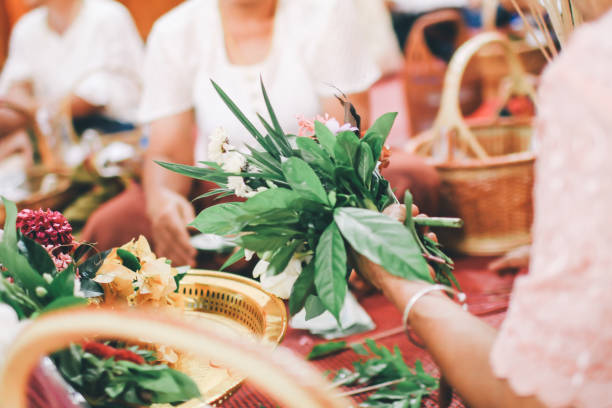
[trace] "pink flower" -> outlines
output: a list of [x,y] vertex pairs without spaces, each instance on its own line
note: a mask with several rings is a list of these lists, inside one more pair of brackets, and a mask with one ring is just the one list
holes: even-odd
[[318,114],[316,118],[311,120],[307,119],[302,115],[298,115],[297,117],[300,128],[298,136],[303,137],[309,137],[313,138],[315,132],[315,128],[314,124],[316,120],[326,125],[329,130],[336,135],[337,134],[344,131],[354,131],[358,130],[357,128],[352,126],[349,122],[342,125],[334,118],[330,117],[330,115],[326,113],[324,116],[319,115]]
[[73,261],[72,257],[68,254],[60,251],[55,250],[59,248],[54,246],[50,245],[43,246],[50,256],[53,261],[58,272],[60,272],[67,268]]
[[303,115],[298,115],[297,117],[299,129],[298,136],[303,137],[312,137],[314,134],[314,120],[310,120],[306,119]]
[[67,253],[72,249],[73,245],[72,228],[65,217],[59,212],[48,209],[45,211],[41,209],[37,210],[24,209],[18,213],[16,224],[23,235],[34,240],[43,246],[49,246],[53,247],[54,252],[62,252]]

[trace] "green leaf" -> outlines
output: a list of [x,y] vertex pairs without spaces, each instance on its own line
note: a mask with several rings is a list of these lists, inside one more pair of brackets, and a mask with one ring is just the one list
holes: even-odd
[[36,287],[48,288],[48,284],[37,271],[34,270],[25,257],[18,252],[16,247],[9,247],[4,241],[0,246],[0,262],[7,270],[8,274],[14,278],[16,283],[23,287],[30,296],[35,296],[35,291]]
[[90,279],[82,279],[80,289],[83,295],[83,297],[88,298],[103,296],[104,292],[102,286],[96,282]]
[[17,243],[17,246],[20,253],[27,258],[31,266],[41,275],[47,273],[53,275],[57,273],[55,265],[48,252],[39,244],[35,241],[25,236],[21,235]]
[[320,315],[324,313],[326,310],[325,306],[321,302],[318,296],[314,295],[311,295],[307,297],[304,307],[306,313],[305,320],[307,321]]
[[351,347],[356,354],[363,356],[369,356],[370,354],[366,348],[360,343],[355,343],[357,344],[352,344]]
[[428,282],[432,282],[427,264],[422,255],[418,244],[410,231],[399,222],[383,214],[368,210],[356,208],[337,208],[334,213],[334,219],[343,236],[351,245],[354,250],[383,267],[391,274],[408,279],[419,279]]
[[124,266],[131,270],[135,272],[139,271],[141,269],[141,265],[138,259],[135,255],[128,251],[124,249],[118,248],[116,252],[121,259]]
[[360,144],[359,138],[351,131],[346,131],[338,134],[336,138],[336,143],[334,149],[335,158],[337,163],[352,168],[356,168],[357,154]]
[[213,86],[224,102],[230,110],[243,125],[252,136],[265,148],[265,142],[262,144],[263,137],[253,124],[247,118],[237,106],[221,88],[217,85],[215,81],[211,80]]
[[242,207],[244,203],[236,202],[219,204],[206,208],[198,214],[194,221],[189,224],[203,233],[222,235],[236,234],[240,231],[241,225],[235,221],[237,217],[244,214]]
[[290,157],[292,149],[290,145],[284,136],[285,134],[275,113],[270,101],[262,79],[260,77],[261,88],[262,92],[266,105],[267,110],[275,130],[278,139],[277,142],[278,145],[283,147],[283,151],[286,157]]
[[176,173],[200,180],[210,181],[217,184],[227,184],[227,178],[228,174],[218,170],[201,167],[192,166],[181,164],[163,162],[159,161],[154,161],[160,166]]
[[303,160],[296,157],[291,157],[285,161],[282,165],[283,172],[291,188],[299,193],[306,198],[319,202],[325,205],[329,204],[326,193],[322,185],[320,180],[312,168]]
[[347,290],[346,271],[347,273],[347,263],[346,252],[342,236],[335,222],[332,222],[325,230],[320,237],[315,254],[315,286],[319,297],[325,308],[331,312],[340,324],[340,312],[344,303]]
[[333,158],[335,158],[335,153],[336,137],[328,127],[324,124],[319,121],[315,121],[315,131],[316,137],[319,142],[325,151]]
[[306,303],[307,298],[311,295],[315,295],[314,276],[314,262],[310,261],[302,270],[302,271],[293,285],[289,300],[289,310],[291,315],[295,315],[303,309]]
[[369,189],[371,185],[371,181],[373,177],[373,173],[376,163],[374,159],[372,151],[369,145],[362,142],[359,147],[357,167],[357,173],[359,177],[365,186]]
[[385,138],[377,132],[369,132],[362,138],[362,143],[366,143],[371,147],[373,157],[377,162],[380,157],[384,145]]
[[333,341],[335,342],[320,343],[322,344],[315,345],[307,356],[307,360],[312,360],[317,359],[337,353],[346,349],[347,347],[347,341]]
[[[268,211],[255,213],[248,213],[238,216],[232,221],[237,225],[247,225],[252,230],[252,227],[270,224],[274,226],[279,225],[297,224],[300,220],[300,214],[297,210],[283,209],[274,209],[274,208]],[[247,229],[245,226],[243,230]]]
[[228,258],[222,266],[221,265],[220,271],[223,271],[239,261],[243,258],[245,257],[245,252],[244,248],[240,248]]
[[242,208],[244,212],[255,214],[275,209],[296,209],[296,204],[301,198],[298,192],[289,189],[281,188],[276,188],[263,191],[248,199],[244,204]]
[[324,151],[319,144],[318,144],[312,139],[304,137],[299,137],[296,142],[298,147],[299,147],[302,159],[312,166],[321,169],[329,178],[333,177],[334,171],[334,165],[330,158],[329,154]]
[[71,297],[74,293],[75,268],[74,264],[71,264],[54,278],[49,287],[49,294],[53,299],[57,299],[63,297]]
[[246,234],[236,238],[235,242],[240,246],[255,252],[259,252],[274,251],[284,246],[287,242],[287,238],[282,236],[262,234],[254,233],[256,234]]
[[3,197],[2,198],[3,203],[5,211],[5,220],[2,241],[2,243],[10,247],[16,245],[17,241],[16,222],[17,213],[17,209],[15,203]]
[[84,262],[78,266],[79,275],[82,280],[86,280],[95,278],[97,272],[101,266],[107,256],[110,252],[110,250],[100,252],[90,257]]
[[44,308],[41,312],[41,314],[47,313],[56,310],[71,307],[82,306],[86,306],[88,303],[87,299],[79,297],[71,296],[62,297],[57,299],[53,301]]
[[369,129],[366,133],[366,135],[373,132],[376,132],[383,136],[383,143],[387,138],[390,132],[394,122],[397,116],[397,112],[389,112],[391,113],[386,113],[379,117]]
[[271,257],[269,262],[270,264],[267,270],[267,275],[276,275],[282,272],[286,269],[294,254],[296,250],[303,243],[297,240],[296,240],[281,248]]
[[187,272],[182,272],[174,275],[174,278],[173,276],[176,286],[176,288],[174,292],[177,293],[179,292],[180,283],[182,280],[187,274]]

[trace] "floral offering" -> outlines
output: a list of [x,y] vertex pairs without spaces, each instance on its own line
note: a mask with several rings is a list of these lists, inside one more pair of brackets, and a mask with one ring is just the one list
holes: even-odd
[[[256,141],[245,153],[232,146],[228,135],[220,128],[210,138],[210,161],[202,162],[203,167],[166,163],[158,163],[166,168],[191,177],[216,183],[219,187],[204,195],[222,197],[230,195],[247,198],[247,202],[235,202],[216,205],[203,210],[191,224],[202,232],[230,237],[241,249],[230,258],[224,267],[256,253],[260,260],[253,272],[267,290],[288,299],[292,315],[305,308],[308,319],[328,310],[338,319],[347,291],[347,278],[353,266],[354,255],[361,255],[386,268],[390,273],[404,278],[455,284],[452,261],[441,251],[440,246],[417,229],[417,225],[460,226],[461,220],[407,216],[405,225],[382,214],[383,209],[398,201],[378,169],[388,164],[389,152],[384,145],[396,116],[395,112],[382,115],[362,136],[359,117],[351,103],[340,98],[346,109],[345,124],[324,116],[311,121],[299,116],[300,136],[286,134],[281,128],[262,83],[262,91],[271,121],[257,115],[268,134],[262,134],[246,117],[228,96],[213,82],[218,94]],[[410,208],[413,200],[408,192],[404,203]],[[434,269],[433,278],[429,266]]]
[[[17,213],[14,203],[4,200],[7,215],[0,245],[0,302],[12,308],[20,320],[34,319],[39,315],[61,308],[79,305],[93,307],[102,304],[107,306],[164,307],[174,310],[182,310],[182,299],[176,291],[182,275],[163,258],[156,258],[144,237],[103,253],[99,253],[82,262],[84,256],[93,246],[76,242],[72,236],[72,228],[61,213],[49,210],[23,210]],[[190,377],[172,368],[179,362],[180,355],[170,348],[148,343],[144,332],[140,344],[127,344],[109,339],[88,339],[50,356],[62,377],[94,407],[118,407],[147,406],[157,403],[180,403],[199,396],[199,390]]]

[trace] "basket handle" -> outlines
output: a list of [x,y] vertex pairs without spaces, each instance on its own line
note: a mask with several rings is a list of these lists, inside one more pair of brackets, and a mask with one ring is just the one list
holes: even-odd
[[226,367],[231,368],[247,376],[248,380],[258,386],[284,406],[299,408],[341,408],[351,406],[350,401],[335,395],[329,388],[327,383],[317,370],[289,351],[281,348],[274,350],[256,343],[220,334],[217,325],[205,320],[199,320],[197,326],[174,317],[164,316],[153,310],[149,311],[71,308],[46,314],[34,320],[22,331],[9,349],[4,365],[0,369],[0,407],[26,408],[25,392],[31,371],[43,356],[62,348],[85,337],[93,338],[98,337],[126,340],[134,340],[146,337],[148,341],[195,353],[204,358],[210,358]]
[[486,32],[478,35],[469,40],[458,49],[450,62],[445,76],[440,108],[431,131],[432,139],[429,144],[429,148],[434,140],[449,132],[456,131],[458,138],[453,138],[455,142],[460,141],[466,143],[478,159],[485,159],[489,156],[474,136],[463,118],[459,102],[459,95],[462,78],[469,61],[484,47],[491,44],[498,44],[502,46],[510,71],[510,85],[504,90],[502,100],[504,104],[513,94],[526,95],[535,101],[535,91],[532,85],[528,80],[521,61],[513,50],[509,41],[505,36],[497,32]]
[[482,5],[481,11],[482,21],[482,26],[485,31],[494,31],[496,28],[496,24],[497,12],[499,4],[499,0],[483,0]]
[[428,27],[445,22],[455,22],[458,27],[458,42],[461,43],[467,36],[464,28],[462,14],[456,10],[447,9],[429,13],[417,19],[413,26],[409,35],[405,53],[405,59],[407,64],[412,64],[417,63],[422,64],[426,63],[429,67],[437,62],[438,58],[432,54],[426,42],[425,35],[425,31]]

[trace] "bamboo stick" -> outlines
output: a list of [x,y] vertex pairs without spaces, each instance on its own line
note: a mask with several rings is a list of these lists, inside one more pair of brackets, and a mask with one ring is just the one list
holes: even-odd
[[516,1],[517,0],[511,0],[513,5],[519,14],[519,15],[524,22],[527,29],[529,33],[533,38],[535,42],[538,46],[540,50],[548,62],[551,62],[551,58],[543,45],[539,40],[532,26],[529,22]]

